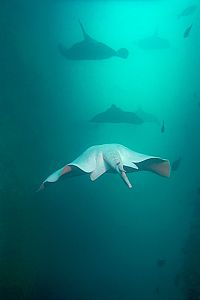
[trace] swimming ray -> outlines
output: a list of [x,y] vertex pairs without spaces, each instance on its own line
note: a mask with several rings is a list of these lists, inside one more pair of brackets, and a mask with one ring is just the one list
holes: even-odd
[[94,181],[105,173],[110,172],[115,173],[120,175],[122,179],[129,188],[132,188],[132,185],[129,180],[127,173],[140,171],[150,171],[155,173],[161,176],[168,177],[170,176],[170,164],[168,160],[158,157],[146,155],[132,151],[132,150],[122,145],[118,144],[105,144],[93,146],[84,151],[80,156],[70,163],[69,163],[52,174],[45,180],[43,182],[39,190],[43,189],[48,183],[52,183],[57,181],[64,176],[68,175],[72,177],[85,174],[90,174],[90,179]]
[[113,104],[107,110],[94,116],[91,120],[91,122],[102,123],[126,123],[137,124],[141,124],[143,123],[143,119],[139,117],[136,113],[132,112],[125,111]]
[[127,49],[126,48],[122,48],[118,50],[115,50],[107,45],[92,38],[85,30],[83,24],[79,21],[83,36],[83,40],[72,45],[71,48],[66,48],[61,44],[59,44],[59,50],[62,55],[66,58],[70,60],[100,60],[109,58],[114,57],[127,58],[129,53]]

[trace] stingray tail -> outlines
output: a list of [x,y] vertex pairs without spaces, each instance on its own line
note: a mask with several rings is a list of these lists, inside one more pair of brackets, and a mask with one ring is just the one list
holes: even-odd
[[79,24],[81,28],[83,36],[85,40],[89,38],[89,36],[86,32],[82,23],[79,18]]
[[40,192],[41,191],[45,188],[44,183],[42,183],[38,189],[37,188],[36,192]]

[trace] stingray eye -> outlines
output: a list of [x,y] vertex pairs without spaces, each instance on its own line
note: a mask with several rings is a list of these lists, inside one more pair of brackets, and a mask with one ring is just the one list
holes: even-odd
[[115,167],[118,173],[119,171],[120,173],[120,162],[117,162],[116,165],[116,167]]
[[122,164],[119,162],[116,163],[116,168],[118,171],[119,172],[125,172],[125,171]]
[[116,165],[121,171],[122,166],[120,162],[120,161],[116,163]]

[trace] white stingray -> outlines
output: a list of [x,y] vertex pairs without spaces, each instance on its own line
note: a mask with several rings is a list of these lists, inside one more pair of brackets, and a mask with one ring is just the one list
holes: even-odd
[[153,156],[146,155],[132,151],[132,150],[122,145],[118,144],[104,144],[90,147],[85,151],[76,159],[70,163],[61,168],[49,176],[42,184],[40,189],[44,187],[46,183],[50,183],[55,182],[59,179],[64,175],[68,174],[74,176],[86,174],[90,174],[91,181],[94,181],[106,172],[118,173],[130,189],[132,186],[126,174],[130,172],[141,171],[151,171],[165,177],[170,177],[170,164],[168,160]]

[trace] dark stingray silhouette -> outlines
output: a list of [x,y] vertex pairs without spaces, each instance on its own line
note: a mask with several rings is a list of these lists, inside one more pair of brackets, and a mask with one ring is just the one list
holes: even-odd
[[160,125],[160,120],[154,115],[145,111],[141,108],[139,108],[136,112],[137,115],[145,122],[156,123],[154,124]]
[[59,44],[59,49],[61,54],[66,58],[72,60],[98,60],[107,59],[116,56],[116,57],[127,58],[129,53],[127,49],[123,48],[120,49],[116,51],[102,42],[99,42],[94,39],[87,34],[81,22],[79,21],[83,35],[83,40],[80,42],[75,43],[72,47],[67,49],[61,44]]
[[157,29],[153,35],[143,39],[139,40],[138,45],[141,49],[146,50],[159,50],[168,49],[170,46],[170,44],[168,40],[159,36],[158,33]]
[[136,114],[137,113],[124,111],[116,106],[117,105],[112,104],[110,108],[103,112],[98,114],[91,119],[91,122],[104,123],[123,123],[142,124],[144,121]]

